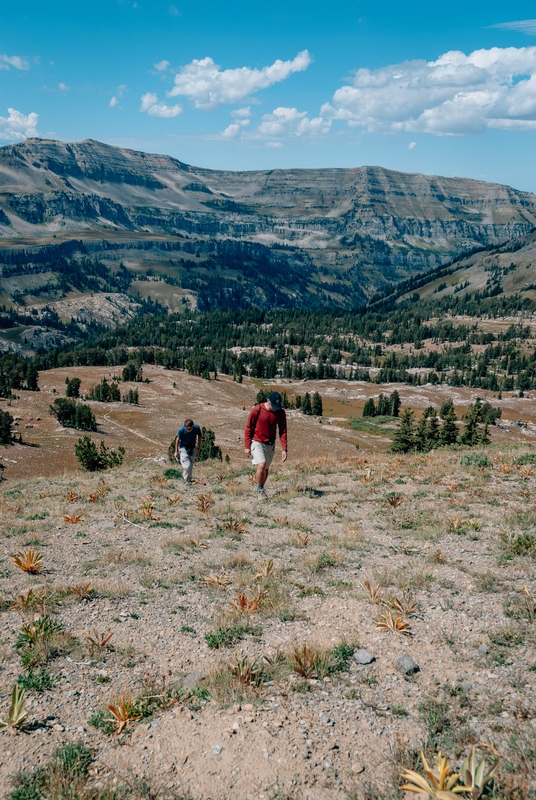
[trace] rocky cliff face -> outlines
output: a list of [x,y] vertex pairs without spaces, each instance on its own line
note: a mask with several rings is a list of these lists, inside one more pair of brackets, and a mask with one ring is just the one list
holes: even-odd
[[134,244],[140,249],[165,249],[164,242],[193,241],[200,252],[208,242],[217,248],[211,264],[213,275],[224,269],[227,283],[245,274],[238,260],[234,273],[218,255],[221,243],[227,241],[265,248],[280,261],[281,252],[305,281],[306,291],[319,302],[350,304],[364,298],[382,285],[433,267],[479,246],[502,243],[529,233],[536,224],[536,196],[504,186],[463,179],[400,173],[378,167],[310,170],[214,171],[190,166],[170,157],[122,149],[90,140],[71,144],[47,140],[31,139],[19,144],[0,148],[0,234],[7,249],[72,237],[84,241],[102,240]]

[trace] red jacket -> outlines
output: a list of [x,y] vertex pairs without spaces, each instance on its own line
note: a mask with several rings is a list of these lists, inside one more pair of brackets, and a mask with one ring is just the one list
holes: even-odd
[[250,449],[252,440],[264,443],[275,443],[278,427],[282,450],[287,451],[287,427],[285,410],[275,411],[266,409],[264,403],[254,407],[251,411],[248,418],[245,429],[244,438],[245,449]]

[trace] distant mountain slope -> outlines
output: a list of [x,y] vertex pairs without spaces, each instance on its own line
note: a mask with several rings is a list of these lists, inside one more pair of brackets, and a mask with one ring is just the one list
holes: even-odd
[[[29,139],[20,144],[0,147],[0,302],[53,303],[80,292],[113,291],[122,263],[131,277],[119,281],[133,297],[150,297],[174,308],[186,299],[204,309],[219,306],[355,306],[363,303],[378,289],[441,265],[476,247],[499,244],[525,236],[536,226],[536,196],[507,187],[466,179],[400,173],[378,167],[306,170],[218,171],[189,166],[174,158],[118,148],[91,140],[71,144],[51,140]],[[111,272],[104,277],[103,267],[91,267],[96,258]],[[65,258],[65,245],[69,260],[57,268],[57,258]]]
[[434,270],[428,278],[424,276],[409,292],[400,291],[400,301],[416,291],[424,299],[473,296],[477,294],[483,297],[506,296],[516,294],[536,301],[536,230],[525,236],[512,240],[500,246],[487,248],[460,259],[443,269]]

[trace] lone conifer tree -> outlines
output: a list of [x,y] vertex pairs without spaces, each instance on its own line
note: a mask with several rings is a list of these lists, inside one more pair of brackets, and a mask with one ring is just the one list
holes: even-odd
[[394,452],[408,453],[415,447],[414,412],[412,409],[405,409],[400,418],[400,423],[394,435],[391,450]]
[[319,393],[317,392],[313,393],[311,408],[312,406],[312,415],[318,416],[322,416],[323,412],[323,408],[322,399]]

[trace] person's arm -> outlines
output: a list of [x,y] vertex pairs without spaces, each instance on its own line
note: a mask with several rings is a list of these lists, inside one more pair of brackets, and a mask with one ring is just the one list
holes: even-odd
[[201,450],[202,440],[201,430],[199,429],[198,428],[199,431],[197,435],[197,445],[196,456],[199,456]]
[[282,409],[278,416],[278,423],[279,433],[282,450],[282,462],[284,463],[287,459],[287,425],[286,414],[284,409]]
[[244,444],[245,452],[246,456],[250,456],[251,452],[251,443],[254,433],[255,429],[255,425],[260,411],[260,406],[255,406],[251,411],[248,417],[244,433]]
[[178,457],[179,443],[179,437],[177,436],[175,440],[175,448],[174,457],[176,461]]

